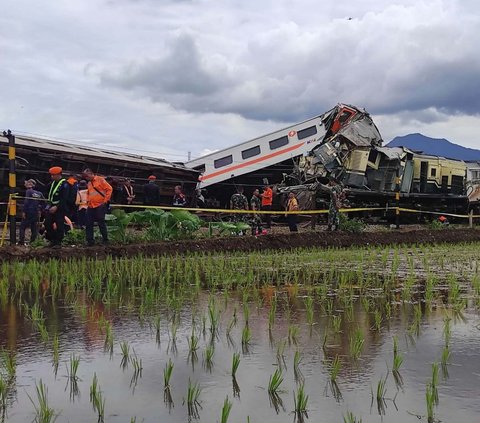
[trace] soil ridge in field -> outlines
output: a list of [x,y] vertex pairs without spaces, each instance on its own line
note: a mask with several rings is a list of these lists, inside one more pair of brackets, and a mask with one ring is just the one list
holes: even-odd
[[180,255],[198,252],[204,253],[213,252],[240,251],[244,252],[266,250],[285,250],[297,248],[332,248],[345,248],[353,246],[373,246],[403,244],[467,243],[480,241],[480,230],[472,229],[444,229],[438,230],[395,231],[354,233],[338,232],[304,232],[289,234],[271,234],[258,237],[246,236],[225,237],[152,243],[87,247],[83,246],[75,246],[58,249],[43,248],[37,249],[29,249],[25,247],[5,247],[0,249],[0,262],[5,262],[35,260],[43,261],[51,259],[67,260],[84,257],[101,259],[108,256],[115,257],[132,257],[138,255],[148,256],[169,255]]

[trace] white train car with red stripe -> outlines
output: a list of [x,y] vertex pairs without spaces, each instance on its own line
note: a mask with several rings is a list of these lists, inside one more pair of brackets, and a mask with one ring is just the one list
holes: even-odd
[[199,188],[204,188],[234,178],[266,168],[307,153],[323,140],[325,132],[322,121],[324,114],[280,130],[201,157],[187,162],[185,165],[201,172],[199,179]]

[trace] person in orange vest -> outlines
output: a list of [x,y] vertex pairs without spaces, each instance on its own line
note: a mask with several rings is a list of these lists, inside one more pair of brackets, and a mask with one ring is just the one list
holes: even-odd
[[108,244],[108,234],[105,219],[109,202],[111,198],[113,189],[106,181],[103,177],[94,174],[91,169],[85,169],[83,172],[83,177],[87,182],[87,188],[88,192],[87,199],[88,206],[86,214],[86,238],[88,246],[94,246],[94,225],[96,221],[102,236],[103,244]]
[[[294,192],[290,192],[288,196],[288,201],[286,207],[286,211],[289,212],[298,211],[299,209],[298,202],[297,200]],[[286,216],[290,231],[291,232],[298,232],[297,223],[297,215],[295,214],[287,214]]]
[[44,224],[46,232],[46,237],[50,242],[50,246],[53,248],[60,248],[64,235],[64,221],[68,206],[68,201],[69,189],[68,184],[62,176],[63,168],[56,166],[49,168],[52,181],[48,193],[46,212],[46,216]]
[[[261,195],[262,200],[261,203],[261,209],[264,211],[270,211],[272,210],[273,198],[273,191],[271,187],[267,185],[266,185]],[[271,216],[272,215],[268,214],[263,215],[265,216],[266,228],[270,228],[271,226]]]

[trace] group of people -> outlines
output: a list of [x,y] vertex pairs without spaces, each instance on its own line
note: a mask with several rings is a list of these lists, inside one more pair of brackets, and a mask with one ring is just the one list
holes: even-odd
[[[273,191],[271,186],[265,186],[261,194],[259,189],[254,189],[252,196],[249,203],[244,193],[244,188],[238,185],[236,193],[232,195],[230,202],[230,208],[233,210],[251,210],[252,234],[257,234],[262,233],[262,220],[260,214],[254,212],[259,211],[271,211],[273,202]],[[347,192],[343,187],[341,183],[332,177],[327,185],[320,184],[320,188],[328,193],[330,197],[328,220],[328,230],[338,230],[339,226],[339,212],[341,208],[347,205],[348,201],[346,200]],[[290,191],[285,205],[285,216],[290,232],[298,232],[297,220],[300,209],[298,201],[295,192]],[[263,214],[266,228],[270,228],[271,224],[271,214]],[[234,221],[240,221],[244,219],[244,214],[234,215]]]
[[25,239],[25,230],[30,227],[31,233],[31,243],[37,238],[39,221],[44,217],[43,226],[45,237],[53,248],[60,248],[65,232],[73,228],[74,223],[79,227],[85,230],[87,245],[94,245],[94,225],[97,221],[104,245],[108,243],[108,235],[105,218],[113,190],[110,184],[102,177],[96,174],[90,169],[85,169],[82,173],[82,178],[79,182],[73,175],[67,178],[63,177],[63,169],[57,165],[49,169],[51,180],[46,197],[39,191],[35,189],[36,185],[35,181],[31,179],[25,182],[26,191],[22,214],[22,220],[20,227],[19,242],[24,245]]
[[[254,189],[250,202],[244,194],[244,190],[243,186],[238,186],[236,192],[231,196],[230,203],[230,210],[251,210],[254,212],[251,214],[252,232],[253,235],[258,235],[263,233],[263,223],[265,223],[265,228],[268,229],[271,227],[271,215],[267,213],[263,215],[264,217],[263,221],[259,213],[254,213],[260,211],[271,211],[273,202],[273,190],[271,186],[265,185],[261,194],[259,189]],[[234,214],[234,220],[236,222],[244,220],[246,214]]]
[[[36,189],[36,181],[32,179],[25,181],[26,192],[22,210],[22,220],[20,225],[19,240],[20,245],[25,245],[25,233],[28,228],[31,232],[30,242],[36,241],[39,231],[39,223],[42,222],[41,230],[44,231],[45,237],[53,248],[60,248],[61,244],[66,232],[75,227],[85,230],[86,245],[92,246],[95,244],[94,235],[94,225],[97,223],[102,239],[103,244],[108,244],[109,240],[105,217],[109,210],[113,195],[116,194],[115,203],[126,205],[132,205],[136,196],[131,180],[125,180],[120,189],[115,193],[113,188],[106,178],[96,174],[90,169],[84,169],[80,179],[74,176],[64,177],[62,167],[54,166],[49,169],[51,181],[45,194]],[[160,206],[160,189],[156,183],[156,177],[152,175],[148,178],[148,182],[144,187],[144,205]],[[173,198],[172,205],[178,207],[185,207],[187,203],[186,197],[182,190],[181,186],[176,186]]]

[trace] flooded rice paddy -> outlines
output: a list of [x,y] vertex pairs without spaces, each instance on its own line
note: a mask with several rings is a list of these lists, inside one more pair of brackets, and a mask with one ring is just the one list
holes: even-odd
[[480,328],[479,324],[480,286],[477,258],[480,244],[401,247],[309,250],[274,253],[196,255],[174,258],[139,258],[97,261],[80,259],[63,262],[3,264],[0,277],[0,421],[77,422],[295,422],[475,422],[480,414]]

